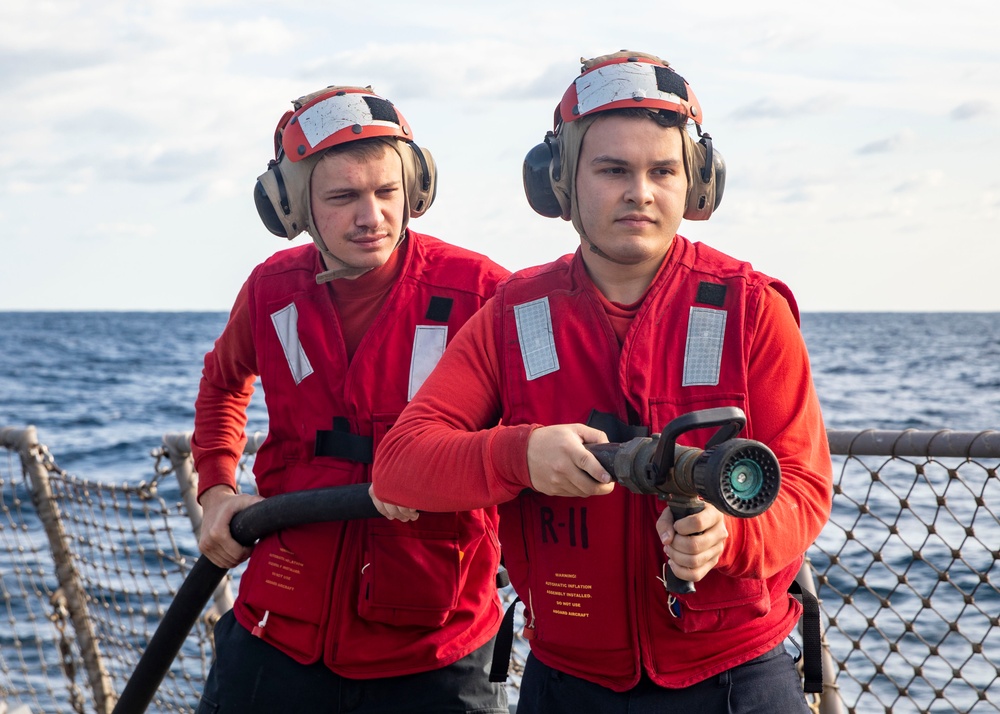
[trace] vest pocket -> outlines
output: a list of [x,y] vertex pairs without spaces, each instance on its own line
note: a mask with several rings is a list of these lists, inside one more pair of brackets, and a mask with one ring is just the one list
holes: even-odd
[[320,639],[318,635],[326,604],[329,600],[328,586],[331,563],[327,549],[318,544],[329,543],[329,527],[319,524],[302,526],[267,536],[256,544],[248,568],[241,581],[240,595],[248,612],[264,623],[259,634],[266,642],[279,643],[282,649],[300,661],[313,661],[319,655]]
[[[721,407],[737,407],[746,411],[746,397],[741,393],[717,391],[713,393],[701,394],[689,394],[685,398],[670,400],[659,398],[649,398],[649,406],[655,433],[662,431],[670,421],[695,411]],[[718,427],[712,427],[692,430],[684,433],[678,440],[680,444],[703,448],[708,440],[718,431]],[[741,438],[748,438],[746,429],[737,435]]]
[[368,534],[360,584],[359,615],[366,620],[396,626],[441,627],[457,606],[463,572],[462,561],[464,554],[461,550],[457,531],[417,530],[411,527],[406,530],[372,528]]
[[712,571],[696,585],[697,593],[676,596],[681,605],[680,617],[670,619],[682,632],[718,631],[738,627],[767,614],[770,610],[770,596],[763,580],[754,579],[732,578]]

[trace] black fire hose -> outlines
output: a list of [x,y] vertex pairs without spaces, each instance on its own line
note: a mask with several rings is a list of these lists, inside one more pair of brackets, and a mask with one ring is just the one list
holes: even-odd
[[[228,570],[215,565],[206,556],[200,556],[183,582],[143,653],[113,710],[113,714],[140,714],[145,711],[184,642],[210,598]],[[380,516],[368,493],[369,483],[313,489],[274,496],[251,506],[235,515],[229,526],[235,540],[245,546],[253,545],[260,537],[288,527],[317,522],[351,520]]]

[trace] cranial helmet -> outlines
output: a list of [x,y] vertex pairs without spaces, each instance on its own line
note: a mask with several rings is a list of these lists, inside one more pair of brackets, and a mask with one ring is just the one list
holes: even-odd
[[695,123],[698,141],[682,128],[685,168],[689,180],[684,218],[691,220],[707,220],[720,203],[725,183],[725,162],[713,146],[711,136],[701,131],[702,110],[688,83],[664,61],[652,55],[624,50],[582,62],[581,73],[566,91],[554,114],[554,128],[527,154],[523,166],[523,182],[529,204],[540,215],[571,220],[579,233],[584,234],[578,207],[574,201],[577,164],[584,135],[601,112],[636,107],[678,115],[678,126],[688,121]]
[[352,141],[375,138],[392,148],[401,158],[404,193],[403,233],[410,217],[421,216],[432,205],[436,192],[436,166],[430,152],[414,144],[409,124],[390,102],[374,94],[370,87],[332,86],[292,101],[294,110],[284,113],[277,126],[274,138],[275,158],[269,162],[267,170],[258,178],[253,195],[261,221],[275,235],[291,239],[305,231],[309,233],[320,252],[345,268],[323,272],[316,279],[321,283],[337,278],[358,275],[367,271],[348,265],[328,251],[313,222],[310,201],[310,181],[314,167],[329,148]]

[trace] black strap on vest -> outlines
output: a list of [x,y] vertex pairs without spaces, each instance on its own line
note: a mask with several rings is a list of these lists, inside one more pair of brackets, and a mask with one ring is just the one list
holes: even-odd
[[333,429],[329,431],[316,430],[315,456],[329,456],[371,465],[373,459],[373,441],[371,437],[360,436],[350,433],[350,425],[348,419],[344,417],[333,417]]
[[789,587],[789,593],[803,604],[802,624],[803,648],[803,673],[804,677],[803,688],[806,693],[823,693],[823,664],[819,602],[813,593],[802,587],[798,581],[793,581]]
[[489,677],[489,681],[493,683],[501,683],[507,681],[513,644],[514,630],[514,617],[517,604],[522,601],[517,596],[506,610],[495,640],[493,656]]
[[433,295],[430,299],[427,311],[425,315],[425,319],[432,321],[445,323],[448,322],[453,305],[453,299]]
[[495,583],[498,590],[506,587],[510,585],[510,579],[506,569],[502,568],[498,570],[498,571],[495,577]]
[[724,307],[727,290],[726,284],[719,284],[702,281],[700,282],[695,300],[696,303],[706,304],[720,308]]
[[593,408],[585,425],[601,430],[607,435],[609,442],[616,443],[626,442],[634,438],[649,436],[649,428],[644,426],[636,426],[625,423],[613,414],[601,412]]

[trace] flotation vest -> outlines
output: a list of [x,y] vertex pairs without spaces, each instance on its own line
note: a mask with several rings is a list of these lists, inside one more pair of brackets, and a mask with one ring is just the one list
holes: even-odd
[[[638,683],[643,668],[661,687],[685,687],[748,660],[777,645],[794,628],[801,607],[786,592],[800,565],[796,561],[769,579],[733,578],[713,569],[697,586],[696,593],[679,596],[672,613],[665,586],[666,560],[654,525],[665,503],[652,496],[637,495],[620,486],[610,495],[583,499],[547,496],[530,490],[500,507],[501,541],[510,578],[525,607],[526,634],[536,657],[551,667],[622,692]],[[742,437],[753,438],[753,405],[748,404],[747,366],[756,310],[764,288],[770,284],[787,298],[797,319],[794,299],[782,284],[717,251],[676,236],[673,248],[637,313],[621,347],[578,252],[546,266],[516,273],[498,289],[495,328],[500,355],[505,425],[586,423],[592,409],[613,415],[624,424],[647,426],[655,434],[674,418],[695,410],[726,406],[742,407],[749,419]],[[712,431],[703,429],[684,434],[679,443],[703,448]]]
[[[484,304],[505,272],[486,258],[410,231],[402,272],[349,363],[329,285],[316,285],[316,253],[312,245],[280,252],[257,268],[247,282],[253,337],[269,420],[269,435],[257,454],[254,469],[259,491],[264,497],[287,492],[370,481],[372,454],[460,326]],[[274,533],[257,543],[242,579],[234,611],[241,624],[302,664],[322,660],[336,673],[355,678],[394,676],[438,668],[459,659],[491,639],[502,614],[495,583],[499,554],[496,510],[491,508],[462,513],[424,514],[410,524],[383,519],[307,525]]]

